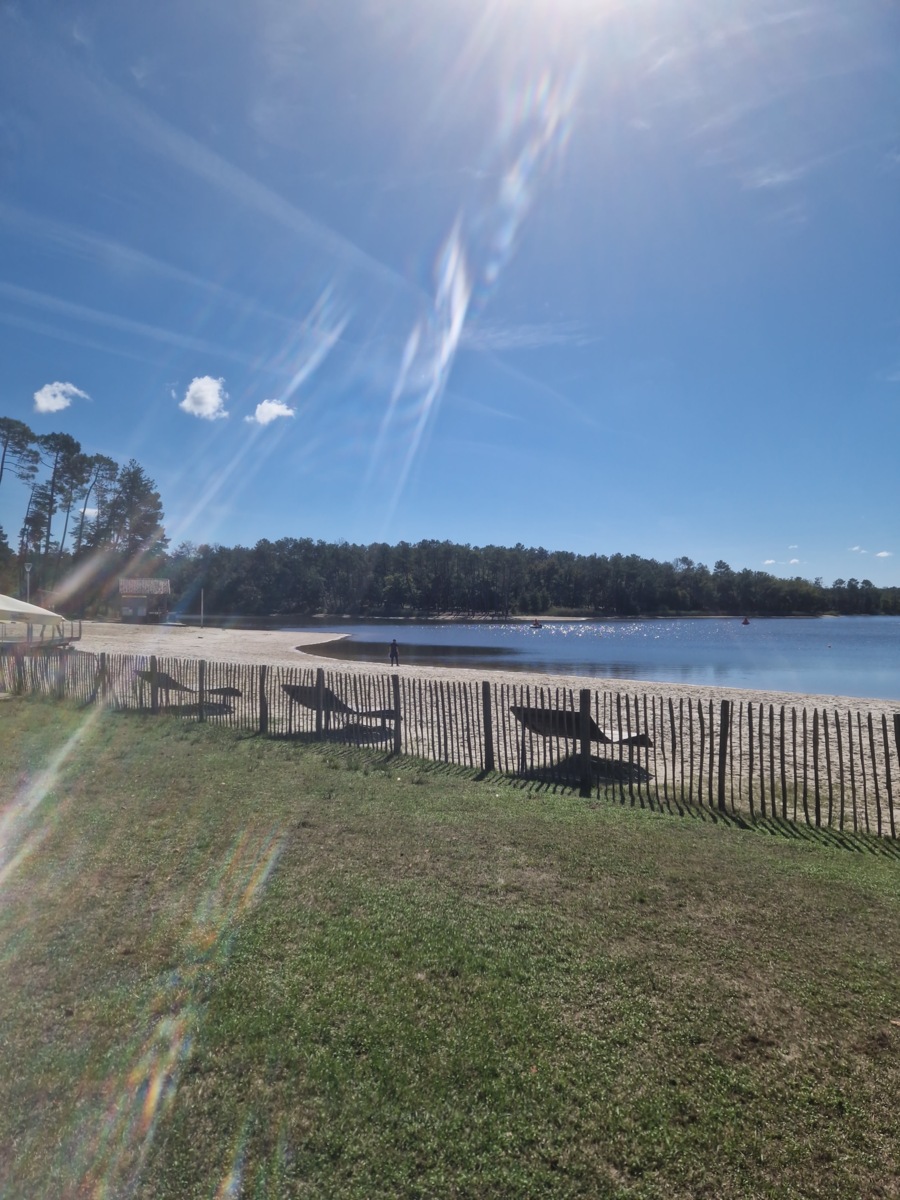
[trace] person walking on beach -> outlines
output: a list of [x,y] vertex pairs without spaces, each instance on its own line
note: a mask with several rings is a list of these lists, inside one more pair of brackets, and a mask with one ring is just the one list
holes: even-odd
[[396,639],[393,639],[390,648],[390,666],[399,666],[399,648]]

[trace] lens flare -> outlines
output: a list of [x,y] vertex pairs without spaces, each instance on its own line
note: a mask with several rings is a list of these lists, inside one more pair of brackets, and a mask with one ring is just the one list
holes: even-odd
[[[239,918],[259,897],[284,848],[285,836],[279,828],[241,831],[207,877],[208,882],[196,902],[177,951],[177,965],[146,985],[137,1003],[128,1003],[130,1031],[106,1056],[115,1064],[99,1083],[86,1076],[69,1089],[70,1113],[52,1151],[43,1145],[39,1153],[47,1162],[47,1177],[64,1181],[59,1196],[89,1196],[101,1200],[130,1195],[135,1192],[160,1122],[175,1101],[184,1065],[191,1053],[204,1015],[210,977],[221,970],[228,957]],[[3,814],[3,845],[10,845],[20,827],[53,791],[63,766],[97,718],[93,713],[55,756],[50,764],[16,796],[15,811]],[[224,1197],[239,1194],[243,1154],[240,1144],[216,1194]],[[179,897],[171,896],[171,911],[178,911]],[[0,1172],[0,1191],[11,1180]],[[34,1130],[32,1142],[35,1150],[41,1131]],[[20,852],[14,860],[17,866],[25,859]]]
[[417,320],[406,341],[398,374],[374,444],[368,475],[370,480],[391,446],[401,447],[400,461],[392,463],[395,482],[388,518],[393,516],[448,383],[472,302],[484,305],[514,253],[541,179],[567,144],[579,73],[573,70],[562,83],[546,72],[507,98],[482,176],[491,181],[485,198],[471,201],[457,218],[440,251],[434,268],[435,290],[431,308]]
[[29,831],[28,826],[46,799],[55,793],[63,767],[85,738],[100,716],[99,710],[86,716],[82,724],[52,757],[47,765],[19,788],[9,802],[0,809],[0,889],[4,886],[18,869],[38,848],[59,821],[67,806],[67,800],[61,799],[49,813],[44,813],[42,823]]

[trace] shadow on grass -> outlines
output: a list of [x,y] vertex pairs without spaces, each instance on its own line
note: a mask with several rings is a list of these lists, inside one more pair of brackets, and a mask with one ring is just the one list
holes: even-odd
[[[810,826],[777,817],[762,817],[715,809],[671,797],[657,799],[650,795],[648,786],[652,778],[643,768],[632,765],[630,780],[633,787],[640,781],[644,791],[629,793],[629,763],[593,757],[592,764],[595,789],[586,801],[592,808],[604,803],[656,812],[736,829],[858,853],[870,854],[900,860],[900,840],[827,827]],[[388,753],[367,752],[367,747],[349,745],[337,738],[324,743],[312,735],[294,736],[290,740],[304,740],[315,753],[347,755],[348,765],[364,765],[371,769],[385,768],[439,778],[452,777],[503,785],[540,794],[578,796],[579,780],[572,768],[565,773],[564,762],[514,776]]]
[[[638,764],[592,755],[592,795],[587,801],[595,805],[602,802],[695,819],[724,827],[763,833],[787,840],[800,841],[855,853],[870,854],[900,861],[900,839],[796,822],[780,817],[722,811],[671,795],[657,797],[651,791],[652,775]],[[487,781],[537,793],[576,796],[580,788],[580,757],[574,754],[546,766],[532,768],[515,775],[484,771],[455,764],[395,754],[392,749],[393,729],[355,723],[321,732],[303,731],[265,734],[233,728],[235,736],[294,743],[315,752],[346,756],[348,769],[361,767],[415,772],[420,775]],[[185,706],[169,706],[164,710],[169,715],[184,715]],[[149,708],[137,712],[149,716]]]

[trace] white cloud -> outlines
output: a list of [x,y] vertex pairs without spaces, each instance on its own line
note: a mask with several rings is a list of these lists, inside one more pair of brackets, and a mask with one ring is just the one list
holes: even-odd
[[789,551],[790,550],[795,550],[799,548],[797,544],[792,544],[788,546]]
[[875,557],[884,558],[891,557],[893,554],[893,552],[881,551],[876,553]]
[[806,172],[804,167],[785,168],[774,165],[768,165],[746,172],[742,177],[743,186],[749,190],[779,188],[799,181]]
[[789,561],[789,565],[796,565],[800,563],[800,560],[797,558],[791,558]]
[[215,379],[209,376],[194,377],[179,405],[180,409],[189,414],[205,420],[214,420],[229,416],[224,407],[229,395],[224,391],[224,378]]
[[295,416],[295,412],[291,407],[278,400],[266,399],[257,405],[254,415],[245,417],[245,421],[265,426],[279,418]]
[[763,565],[774,565],[777,561],[773,559],[767,559],[763,561]]
[[868,552],[863,548],[859,545],[857,545],[849,548],[850,552],[862,554],[867,554]]
[[65,382],[56,382],[45,385],[34,393],[35,411],[41,413],[53,413],[61,411],[69,407],[73,399],[77,398],[90,399],[87,393],[81,390],[71,383]]

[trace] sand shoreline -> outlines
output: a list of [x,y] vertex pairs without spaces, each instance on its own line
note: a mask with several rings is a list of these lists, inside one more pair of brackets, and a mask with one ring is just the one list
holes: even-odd
[[[323,668],[337,673],[370,675],[389,672],[389,664],[347,661],[315,655],[314,648],[348,635],[326,634],[316,630],[270,631],[171,625],[134,625],[109,622],[84,621],[77,651],[206,660],[211,662]],[[725,687],[521,672],[490,668],[479,669],[446,667],[401,666],[402,674],[427,679],[483,680],[537,688],[589,689],[668,698],[707,696],[737,702],[825,708],[893,714],[900,711],[900,703],[866,698],[740,689]]]

